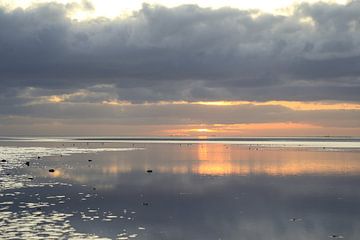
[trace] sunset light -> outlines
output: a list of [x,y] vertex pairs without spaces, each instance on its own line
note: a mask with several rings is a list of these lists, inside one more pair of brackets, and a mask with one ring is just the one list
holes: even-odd
[[178,240],[287,240],[360,239],[359,215],[360,211],[360,0],[77,0],[0,0],[0,201],[0,239],[56,239],[111,240],[115,239]]

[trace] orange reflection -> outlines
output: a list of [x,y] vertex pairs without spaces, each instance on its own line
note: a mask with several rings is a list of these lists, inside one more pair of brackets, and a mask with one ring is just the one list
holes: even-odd
[[[75,181],[79,183],[84,183],[88,181],[89,181],[91,175],[79,174],[75,174],[70,171],[66,171],[62,169],[56,169],[55,172],[52,173],[47,176],[50,176],[52,178],[71,179],[69,180]],[[38,172],[38,175],[43,176],[45,175],[41,172]]]
[[[257,146],[248,147],[224,144],[205,143],[201,144],[183,144],[167,146],[167,150],[166,158],[160,161],[155,158],[145,162],[123,162],[119,165],[117,161],[101,167],[102,173],[111,174],[128,173],[134,171],[146,172],[147,169],[152,169],[156,172],[179,174],[194,174],[219,176],[224,175],[259,175],[284,176],[314,174],[318,175],[341,174],[360,174],[359,152],[334,152],[318,151],[306,149],[291,149],[281,148],[273,149],[261,148]],[[153,148],[157,147],[163,151],[163,145],[153,146]]]
[[[191,168],[190,170],[187,166],[160,166],[156,168],[157,173],[158,172],[165,173],[171,173],[182,174],[186,174],[191,172]],[[146,169],[143,170],[146,171]]]
[[148,144],[146,150],[148,153],[136,158],[141,161],[133,161],[129,158],[119,159],[119,154],[111,154],[108,158],[115,158],[111,161],[99,161],[95,168],[91,168],[85,167],[79,171],[75,169],[58,169],[53,173],[50,174],[39,169],[38,175],[48,175],[55,178],[70,179],[80,183],[89,182],[111,186],[117,179],[117,174],[125,173],[140,172],[146,175],[146,170],[150,169],[154,170],[154,174],[159,173],[186,174],[193,174],[219,176],[234,175],[258,175],[281,176],[308,175],[360,175],[360,152],[341,152],[317,151],[309,149],[281,148],[272,149],[262,148],[255,145],[248,147],[236,145],[213,143],[205,143],[195,144],[180,143],[176,144]]
[[58,170],[53,171],[55,172],[50,173],[50,177],[59,178],[57,177],[61,177],[65,174],[61,173],[63,172],[61,171],[57,169]]
[[103,166],[102,168],[102,172],[108,174],[114,174],[123,173],[127,173],[132,171],[132,168],[129,166],[120,166],[116,164],[114,164],[107,166]]
[[197,157],[199,161],[198,164],[193,167],[192,171],[199,174],[222,175],[232,174],[237,171],[234,170],[235,165],[231,163],[231,158],[228,146],[220,144],[198,144],[197,147]]
[[229,146],[221,144],[199,144],[197,147],[197,154],[198,162],[192,166],[192,173],[207,175],[242,175],[261,174],[277,176],[280,175],[293,175],[316,174],[320,175],[335,174],[360,174],[360,165],[358,161],[359,153],[353,152],[322,152],[291,149],[261,149],[254,147],[249,149],[243,147]]

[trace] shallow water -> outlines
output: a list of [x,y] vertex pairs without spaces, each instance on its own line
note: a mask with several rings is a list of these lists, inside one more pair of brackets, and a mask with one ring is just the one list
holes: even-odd
[[[360,181],[360,151],[345,150],[333,151],[302,148],[269,148],[219,143],[183,143],[58,142],[54,141],[42,142],[11,142],[3,141],[0,145],[0,157],[8,161],[0,164],[0,239],[149,239],[153,240],[168,239],[247,239],[251,240],[274,239],[310,240],[339,238],[360,239],[360,192],[358,188]],[[29,160],[29,166],[24,164]]]

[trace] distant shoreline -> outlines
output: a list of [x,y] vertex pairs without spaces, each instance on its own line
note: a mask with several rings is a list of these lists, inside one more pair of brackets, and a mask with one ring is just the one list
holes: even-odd
[[157,137],[107,137],[101,138],[103,137],[88,137],[90,138],[84,137],[86,138],[70,138],[74,140],[85,141],[102,141],[100,140],[107,141],[185,141],[183,142],[192,141],[196,141],[200,142],[205,141],[214,141],[214,142],[218,141],[220,142],[227,141],[231,142],[236,141],[242,142],[243,141],[255,141],[253,142],[260,141],[297,141],[301,142],[303,141],[320,142],[347,141],[351,142],[358,141],[360,142],[360,137],[234,137],[222,137],[194,138],[196,137],[190,138],[185,138]]
[[49,138],[41,137],[30,137],[26,138],[14,137],[0,137],[0,142],[53,142],[72,143],[74,146],[78,143],[103,143],[101,144],[110,143],[146,144],[177,144],[181,145],[202,144],[214,144],[235,145],[244,146],[250,148],[290,148],[313,149],[317,149],[323,151],[335,151],[343,150],[360,151],[360,137],[227,137],[213,137],[205,138],[185,137],[181,138],[167,137],[56,137]]
[[305,142],[303,141],[310,142],[360,142],[360,137],[343,136],[339,137],[322,136],[316,137],[0,137],[0,141],[131,141],[131,142],[135,141],[148,142],[155,141],[170,142],[174,141],[179,142],[260,142]]

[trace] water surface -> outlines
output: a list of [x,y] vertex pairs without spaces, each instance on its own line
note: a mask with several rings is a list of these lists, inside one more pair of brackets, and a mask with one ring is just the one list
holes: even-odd
[[267,147],[253,143],[249,145],[219,142],[170,142],[152,143],[148,141],[135,142],[67,141],[3,141],[0,145],[0,158],[6,158],[6,162],[0,162],[0,217],[1,239],[28,239],[32,237],[46,239],[154,239],[247,239],[251,240],[272,239],[305,239],[309,240],[341,238],[354,240],[360,238],[360,194],[358,187],[360,180],[360,152],[353,148],[343,148]]

